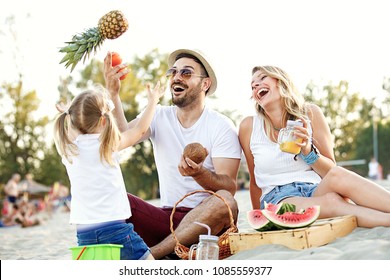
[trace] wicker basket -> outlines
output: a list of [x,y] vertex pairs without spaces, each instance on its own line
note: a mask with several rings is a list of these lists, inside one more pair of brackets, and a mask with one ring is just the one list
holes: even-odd
[[192,195],[196,193],[208,193],[217,197],[221,199],[225,203],[229,210],[230,226],[219,238],[218,244],[219,246],[219,260],[224,259],[232,255],[231,253],[229,241],[229,233],[237,233],[238,229],[235,224],[232,212],[229,206],[224,198],[218,194],[214,192],[206,190],[197,190],[187,194],[181,199],[176,203],[172,210],[170,218],[170,227],[173,237],[176,242],[175,251],[176,255],[182,259],[189,260],[189,248],[181,244],[180,243],[175,234],[173,226],[173,218],[177,205],[181,202],[187,197]]

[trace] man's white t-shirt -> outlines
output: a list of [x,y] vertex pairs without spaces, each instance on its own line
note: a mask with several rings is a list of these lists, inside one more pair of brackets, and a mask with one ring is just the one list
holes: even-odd
[[[209,154],[202,165],[209,170],[214,171],[212,158],[228,158],[241,159],[241,147],[239,142],[236,128],[231,120],[227,117],[206,107],[197,122],[191,128],[184,128],[178,120],[176,112],[177,106],[162,106],[158,105],[157,109],[150,128],[155,160],[158,172],[160,189],[161,203],[161,207],[172,207],[184,196],[188,193],[195,190],[203,189],[191,176],[181,176],[178,168],[182,155],[185,146],[190,143],[197,142],[203,145],[207,150]],[[188,197],[177,206],[193,208],[199,204],[208,194],[199,193]]]

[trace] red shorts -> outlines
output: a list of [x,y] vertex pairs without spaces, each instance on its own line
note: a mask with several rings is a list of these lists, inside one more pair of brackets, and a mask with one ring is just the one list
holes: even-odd
[[[170,225],[170,217],[173,208],[162,208],[154,206],[147,202],[135,196],[128,193],[128,197],[131,207],[132,216],[125,221],[133,223],[135,232],[137,232],[149,247],[151,247],[159,243],[169,235],[171,234]],[[180,207],[176,207],[173,219],[174,229],[178,225],[187,213],[192,210],[192,208]]]

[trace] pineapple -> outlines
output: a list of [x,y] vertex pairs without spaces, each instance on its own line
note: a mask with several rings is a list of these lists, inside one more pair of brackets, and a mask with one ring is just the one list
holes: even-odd
[[71,66],[71,73],[81,58],[85,63],[85,59],[91,54],[92,50],[96,53],[97,50],[101,45],[105,39],[116,39],[128,30],[128,22],[121,11],[113,10],[101,17],[96,28],[90,28],[83,32],[74,36],[70,42],[66,42],[67,45],[59,50],[66,54],[60,62],[60,64],[66,62],[65,67]]

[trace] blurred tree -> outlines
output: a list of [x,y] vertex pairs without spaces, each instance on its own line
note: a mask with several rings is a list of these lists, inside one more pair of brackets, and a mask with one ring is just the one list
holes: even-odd
[[382,86],[383,90],[387,92],[387,95],[385,97],[384,103],[387,107],[387,109],[389,108],[390,104],[390,77],[384,77],[383,81],[383,85]]
[[22,77],[16,84],[11,84],[5,83],[0,88],[1,95],[0,98],[2,104],[8,104],[2,110],[2,119],[0,123],[0,181],[4,182],[8,180],[13,172],[17,172],[23,174],[30,173],[34,174],[39,166],[39,162],[43,159],[43,148],[45,145],[45,128],[48,122],[48,117],[37,118],[34,114],[38,109],[40,103],[35,91],[24,92],[23,88]]
[[[38,111],[40,101],[35,90],[26,91],[23,86],[24,79],[23,75],[24,63],[24,47],[29,47],[24,36],[18,36],[18,30],[20,30],[20,23],[15,16],[11,15],[5,18],[4,25],[1,26],[0,34],[4,36],[1,41],[2,61],[8,59],[7,68],[11,75],[15,74],[11,81],[3,82],[0,86],[0,115],[1,119],[0,124],[0,182],[7,182],[13,172],[17,172],[22,174],[31,173],[35,175],[40,165],[40,161],[44,158],[44,151],[46,147],[46,133],[45,129],[48,122],[48,116],[37,117],[36,111]],[[28,12],[25,17],[27,25],[30,17]]]
[[344,81],[340,81],[338,84],[334,85],[331,83],[320,88],[312,83],[310,83],[306,88],[305,96],[306,100],[314,103],[321,107],[330,127],[331,132],[334,137],[335,147],[335,152],[336,160],[339,161],[350,160],[355,158],[356,144],[355,140],[359,132],[359,128],[361,129],[369,125],[369,120],[367,118],[362,118],[360,112],[367,112],[367,108],[363,107],[364,104],[358,93],[350,93],[348,82]]
[[[389,147],[390,133],[390,121],[380,121],[377,126],[378,150],[378,162],[382,165],[384,178],[390,173],[390,151]],[[370,126],[362,130],[358,137],[356,141],[358,148],[356,152],[356,158],[366,159],[367,164],[362,166],[357,166],[354,168],[359,174],[363,174],[366,176],[368,173],[368,163],[371,158],[373,154],[373,140],[372,142],[373,134],[373,128],[372,123]]]
[[36,172],[34,176],[36,180],[45,185],[49,186],[56,182],[62,182],[65,186],[70,186],[69,178],[68,178],[65,166],[61,163],[61,158],[58,153],[54,144],[54,143],[49,147],[44,148],[45,157],[41,160],[40,165]]
[[[357,93],[349,93],[348,81],[340,81],[337,85],[329,84],[322,87],[317,86],[313,82],[309,83],[306,89],[305,96],[306,100],[315,103],[321,107],[325,115],[335,140],[335,155],[337,161],[342,161],[358,159],[365,159],[367,164],[373,154],[373,124],[374,114],[379,114],[378,130],[378,140],[379,160],[383,167],[384,171],[390,169],[390,151],[388,142],[390,131],[388,131],[390,124],[388,119],[386,119],[383,109],[388,108],[390,100],[389,96],[386,97],[380,108],[376,108],[374,99],[369,99],[363,98]],[[367,176],[367,165],[358,165],[354,166],[348,166],[348,168],[364,176]],[[390,81],[385,78],[383,88],[390,93]]]

